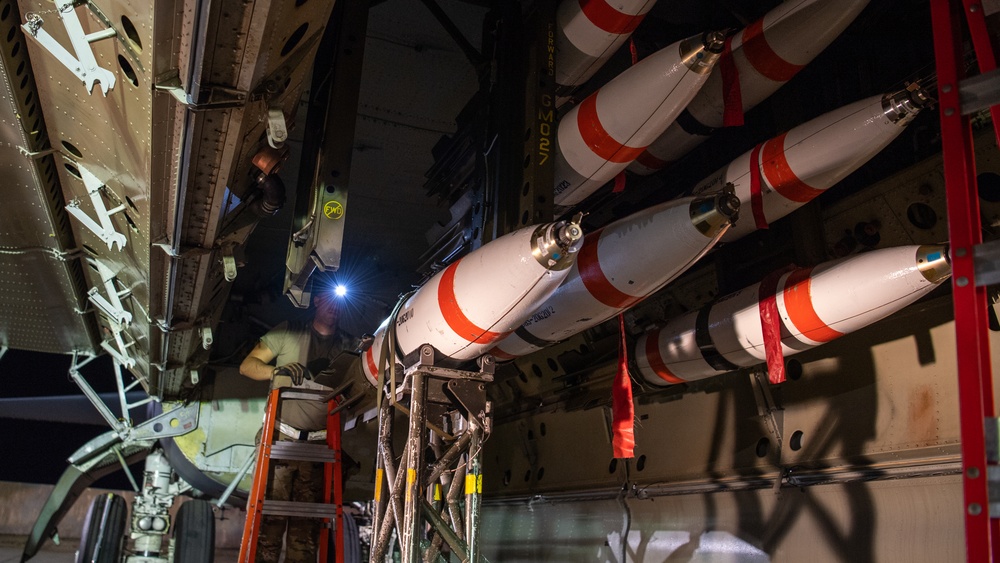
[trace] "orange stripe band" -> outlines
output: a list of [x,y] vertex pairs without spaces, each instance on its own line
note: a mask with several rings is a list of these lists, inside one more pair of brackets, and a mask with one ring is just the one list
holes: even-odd
[[791,169],[784,150],[784,144],[787,132],[764,143],[762,151],[762,160],[761,165],[764,176],[773,189],[789,200],[801,203],[807,202],[821,194],[825,190],[812,187],[799,179]]
[[460,259],[452,264],[443,272],[438,289],[438,300],[441,312],[448,326],[460,337],[474,343],[488,343],[496,340],[502,335],[479,327],[470,320],[459,307],[454,289],[455,275]]
[[813,306],[811,291],[811,278],[812,268],[804,268],[791,272],[784,283],[783,298],[786,311],[790,320],[799,333],[815,342],[827,342],[843,335],[838,331],[832,329],[821,320]]
[[651,369],[663,380],[671,384],[677,384],[686,383],[686,381],[671,373],[666,366],[660,353],[659,346],[659,341],[660,329],[655,329],[647,333],[646,337],[645,352],[647,361]]
[[763,32],[763,18],[753,23],[745,29],[743,35],[742,48],[748,61],[760,74],[771,80],[778,82],[786,82],[796,75],[804,66],[788,62],[780,57],[767,42]]
[[585,144],[598,156],[607,161],[618,163],[629,163],[633,161],[644,151],[646,147],[633,147],[625,145],[614,139],[603,126],[598,116],[596,102],[599,91],[588,97],[580,104],[577,118],[578,128]]
[[365,353],[366,362],[370,372],[377,381],[380,373],[374,360],[373,349],[371,345]]
[[606,0],[579,0],[579,4],[582,11],[594,26],[606,32],[616,34],[627,34],[632,33],[644,18],[645,14],[636,15],[623,13],[608,4]]
[[578,269],[582,282],[590,294],[601,303],[613,308],[625,308],[639,301],[642,298],[629,295],[619,290],[610,282],[600,266],[598,254],[598,244],[601,232],[597,231],[586,236],[585,241],[579,252],[577,259]]

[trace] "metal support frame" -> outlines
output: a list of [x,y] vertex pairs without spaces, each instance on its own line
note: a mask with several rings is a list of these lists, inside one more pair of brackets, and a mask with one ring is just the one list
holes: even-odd
[[[436,560],[443,543],[463,561],[485,561],[480,552],[479,536],[482,486],[482,444],[492,429],[492,405],[486,398],[485,383],[493,381],[494,357],[487,355],[479,359],[480,371],[470,371],[443,366],[434,347],[426,344],[420,347],[414,361],[405,368],[404,381],[399,391],[390,390],[379,411],[379,443],[376,470],[375,511],[370,562],[384,561],[394,532],[399,541],[402,563]],[[392,450],[392,401],[397,409],[408,414],[408,436],[398,466]],[[439,454],[432,465],[424,459],[429,443]],[[464,486],[465,495],[463,512],[459,499]],[[445,500],[440,497],[440,490],[448,490]]]
[[357,36],[363,37],[368,24],[368,4],[362,3],[338,2],[334,7],[329,24],[322,37],[313,74],[313,83],[317,86],[311,94],[307,122],[324,124],[306,131],[303,141],[303,152],[296,188],[296,196],[292,232],[286,252],[283,292],[297,308],[309,307],[311,295],[311,277],[316,272],[338,271],[340,264],[344,231],[349,199],[349,187],[354,131],[364,51],[364,41],[356,41]]
[[[74,352],[68,372],[69,377],[80,389],[118,436],[123,439],[133,438],[138,439],[150,437],[156,438],[160,436],[147,435],[140,430],[150,426],[151,420],[138,427],[132,426],[130,412],[134,409],[145,405],[155,399],[149,396],[135,402],[129,402],[126,394],[140,383],[138,379],[125,386],[121,369],[121,364],[116,359],[113,364],[116,378],[116,384],[122,416],[119,420],[81,374],[81,370],[98,356],[91,355],[83,356],[78,352]],[[180,417],[181,424],[174,428],[182,430],[181,434],[188,432],[192,427],[197,425],[198,411],[195,407],[193,414],[189,413]],[[171,418],[178,418],[178,413],[185,412],[191,409],[180,409],[163,414],[169,414]],[[193,415],[193,422],[189,420]]]
[[555,106],[556,87],[554,50],[557,1],[545,0],[533,4],[526,14],[521,2],[499,3],[503,8],[498,11],[493,39],[497,44],[484,46],[484,52],[494,52],[495,79],[489,85],[489,137],[483,156],[486,181],[484,207],[493,210],[484,219],[482,244],[527,225],[551,220],[554,212],[553,193],[555,162],[555,136],[558,118]]
[[[997,559],[1000,555],[1000,521],[989,512],[988,476],[998,460],[987,460],[985,424],[995,416],[989,345],[986,288],[977,281],[974,255],[982,237],[973,147],[969,116],[963,113],[960,92],[963,72],[959,7],[963,8],[982,73],[996,69],[996,63],[986,28],[981,4],[968,0],[959,3],[948,0],[932,0],[931,6],[939,95],[943,159],[952,260],[952,285],[955,317],[957,364],[962,446],[962,461],[967,560],[976,562]],[[1000,108],[991,107],[994,127],[1000,140]]]

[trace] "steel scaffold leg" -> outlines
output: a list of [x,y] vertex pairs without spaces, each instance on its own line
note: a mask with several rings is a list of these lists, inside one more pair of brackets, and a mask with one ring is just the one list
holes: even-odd
[[[373,540],[370,562],[383,562],[391,549],[394,532],[399,544],[402,563],[437,560],[445,547],[464,561],[485,561],[480,552],[478,539],[482,489],[481,448],[491,428],[491,404],[486,400],[485,383],[492,381],[494,362],[490,355],[480,359],[480,372],[444,367],[435,363],[436,352],[429,344],[420,348],[417,359],[405,369],[403,383],[398,392],[393,394],[394,406],[386,399],[379,410],[379,438],[376,474]],[[393,407],[408,415],[408,433],[403,453],[398,459],[393,455],[392,436]],[[433,464],[424,460],[430,444],[438,454]],[[445,490],[447,494],[442,500],[440,492]]]

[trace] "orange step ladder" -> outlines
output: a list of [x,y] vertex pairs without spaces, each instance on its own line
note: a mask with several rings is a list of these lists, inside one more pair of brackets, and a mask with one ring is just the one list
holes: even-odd
[[[275,440],[278,407],[282,399],[322,400],[329,394],[322,392],[289,388],[276,388],[271,390],[266,404],[263,428],[257,455],[253,481],[247,504],[247,513],[238,562],[251,563],[255,560],[258,538],[262,517],[268,515],[313,518],[322,518],[324,523],[318,539],[319,561],[328,561],[329,531],[332,525],[334,532],[335,562],[344,563],[343,512],[343,495],[340,416],[335,410],[336,400],[329,400],[326,445]],[[284,459],[324,463],[324,482],[323,503],[268,500],[265,497],[271,459]]]

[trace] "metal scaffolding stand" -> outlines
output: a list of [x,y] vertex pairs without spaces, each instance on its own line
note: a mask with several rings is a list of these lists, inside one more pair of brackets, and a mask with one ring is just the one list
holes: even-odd
[[[482,489],[481,447],[491,430],[492,419],[491,404],[486,398],[486,383],[493,380],[495,362],[493,356],[485,355],[478,360],[479,371],[469,371],[445,366],[439,353],[431,346],[425,344],[405,360],[403,383],[397,390],[390,389],[379,407],[379,440],[376,466],[375,511],[370,562],[385,561],[394,533],[399,540],[403,563],[437,560],[444,543],[463,561],[483,562],[478,541]],[[403,452],[397,461],[392,442],[393,406],[409,416],[408,433]],[[432,465],[424,456],[429,448],[434,454],[435,460]],[[464,488],[464,510],[461,500]]]

